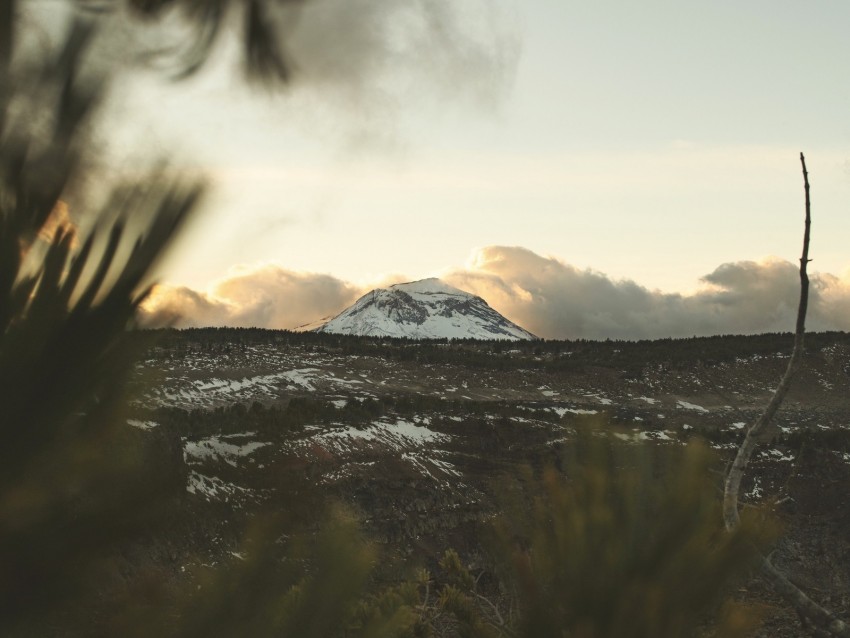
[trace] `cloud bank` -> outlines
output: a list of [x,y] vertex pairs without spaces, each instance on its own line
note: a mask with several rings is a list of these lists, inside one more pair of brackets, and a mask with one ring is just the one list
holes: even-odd
[[335,314],[354,301],[360,294],[360,288],[329,275],[296,272],[272,265],[252,269],[238,268],[227,277],[217,282],[206,291],[198,291],[187,287],[157,286],[142,308],[141,320],[143,325],[154,326],[173,325],[181,327],[228,326],[239,327],[294,328]]
[[[793,330],[799,294],[798,265],[775,258],[758,261],[741,261],[723,264],[702,278],[703,288],[692,295],[671,294],[649,289],[631,280],[613,280],[600,272],[579,269],[552,257],[543,257],[521,247],[492,246],[478,250],[469,268],[451,272],[444,278],[458,287],[482,296],[496,309],[538,335],[549,338],[631,339],[761,333]],[[807,326],[812,330],[850,330],[850,281],[828,274],[812,273]]]
[[[794,326],[799,290],[798,265],[778,258],[724,263],[702,278],[703,287],[695,294],[685,295],[651,290],[631,280],[614,280],[596,270],[582,270],[553,257],[542,256],[522,247],[490,246],[477,250],[467,267],[449,271],[441,277],[450,284],[480,296],[508,318],[541,337],[553,339],[641,339],[791,331]],[[373,287],[403,280],[400,276],[365,288],[326,274],[296,272],[270,265],[251,269],[238,269],[203,292],[183,287],[160,286],[143,306],[142,320],[146,325],[211,326],[251,326],[292,329],[336,314]],[[812,272],[807,327],[811,330],[850,330],[850,277]]]

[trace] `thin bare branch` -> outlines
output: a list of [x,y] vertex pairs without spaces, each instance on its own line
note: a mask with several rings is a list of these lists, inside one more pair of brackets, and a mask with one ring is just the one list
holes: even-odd
[[[809,282],[807,271],[810,238],[811,216],[810,187],[804,154],[800,153],[804,183],[805,197],[805,222],[802,255],[800,259],[800,293],[793,351],[785,372],[765,410],[747,432],[727,476],[725,484],[723,510],[724,522],[728,531],[734,531],[740,523],[739,510],[739,495],[742,478],[760,437],[765,433],[788,392],[791,382],[801,365],[804,344],[805,324],[808,302]],[[811,599],[770,562],[768,558],[762,557],[762,570],[777,592],[817,629],[837,637],[850,638],[850,627]]]
[[795,585],[777,568],[772,564],[768,558],[762,557],[762,571],[777,592],[790,603],[799,614],[810,622],[812,626],[833,636],[840,638],[850,637],[850,627],[827,610],[808,597],[804,592]]
[[744,440],[739,448],[735,459],[728,473],[725,484],[723,510],[725,526],[730,532],[737,527],[740,519],[738,509],[740,484],[749,461],[757,445],[759,437],[767,430],[787,394],[792,380],[801,365],[803,350],[809,286],[807,271],[811,218],[808,174],[803,154],[800,155],[804,180],[805,196],[805,224],[803,248],[799,271],[801,285],[793,351],[785,372],[765,410],[747,432]]

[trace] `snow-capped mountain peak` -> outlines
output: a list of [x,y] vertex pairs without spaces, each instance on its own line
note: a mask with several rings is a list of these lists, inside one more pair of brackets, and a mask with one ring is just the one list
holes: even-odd
[[430,294],[443,294],[472,296],[472,295],[450,285],[437,278],[427,278],[421,280],[393,285],[389,286],[389,290],[403,291],[409,294],[413,293]]
[[509,340],[536,339],[534,335],[511,322],[494,310],[481,298],[449,285],[435,277],[372,290],[334,318],[318,328],[317,332],[371,336],[403,337],[417,339],[444,338],[501,339]]

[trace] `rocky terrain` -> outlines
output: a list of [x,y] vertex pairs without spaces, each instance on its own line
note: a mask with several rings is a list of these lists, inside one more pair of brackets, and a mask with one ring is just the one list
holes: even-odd
[[[208,560],[230,560],[243,518],[265,503],[285,502],[294,484],[343,500],[355,509],[369,534],[400,560],[430,561],[448,545],[475,555],[470,530],[492,512],[498,476],[510,476],[521,465],[558,464],[581,428],[592,428],[599,435],[654,449],[678,446],[698,436],[718,452],[721,464],[733,454],[744,432],[769,397],[790,356],[790,334],[648,342],[538,342],[412,341],[252,330],[195,330],[165,333],[138,369],[138,398],[130,427],[168,432],[181,446],[186,477],[184,502],[197,516],[196,536]],[[821,600],[844,614],[850,609],[850,514],[845,497],[850,484],[850,335],[835,333],[809,336],[805,365],[777,419],[774,431],[757,452],[745,482],[745,505],[775,509],[787,527],[774,559]],[[756,577],[739,591],[740,598],[766,606],[765,635],[798,635],[799,627],[792,613]],[[174,561],[202,560],[178,549]]]

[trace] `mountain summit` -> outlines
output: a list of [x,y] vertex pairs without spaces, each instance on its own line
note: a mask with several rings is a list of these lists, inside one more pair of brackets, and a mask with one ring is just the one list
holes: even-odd
[[537,339],[534,335],[513,323],[494,310],[481,298],[453,287],[434,277],[372,290],[348,308],[314,331],[324,333],[396,337],[416,339],[453,338],[520,340]]

